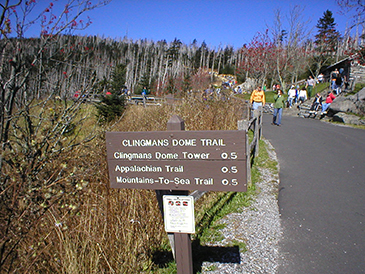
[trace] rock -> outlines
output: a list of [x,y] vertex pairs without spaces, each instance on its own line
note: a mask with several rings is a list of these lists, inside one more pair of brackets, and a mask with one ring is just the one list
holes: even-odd
[[361,89],[357,94],[349,96],[340,96],[336,98],[330,106],[328,110],[329,115],[332,116],[340,112],[345,112],[349,113],[350,112],[356,114],[364,115],[365,113],[365,88]]
[[333,116],[333,121],[341,122],[346,124],[361,125],[365,125],[365,120],[355,115],[348,114],[341,112],[337,113]]
[[348,112],[357,113],[357,109],[355,104],[352,99],[342,96],[341,97],[337,97],[331,104],[329,107],[328,111],[329,115],[333,116],[335,114],[341,112]]
[[365,88],[364,88],[357,93],[358,94],[353,95],[353,96],[355,100],[355,104],[357,108],[360,112],[359,114],[365,114]]
[[251,78],[247,78],[245,82],[242,85],[243,90],[247,91],[251,91],[255,89],[257,84],[257,81],[256,80]]

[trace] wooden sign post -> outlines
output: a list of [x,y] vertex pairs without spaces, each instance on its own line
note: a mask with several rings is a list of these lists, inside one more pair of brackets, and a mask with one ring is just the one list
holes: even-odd
[[[162,210],[162,198],[163,194],[176,195],[188,195],[189,191],[224,191],[245,192],[247,188],[246,132],[241,130],[221,131],[185,131],[184,121],[180,117],[173,115],[167,124],[167,131],[153,132],[106,132],[107,157],[110,181],[110,187],[116,188],[153,189],[156,193],[160,208]],[[190,235],[185,233],[174,233],[175,243],[172,248],[175,252],[178,274],[188,274],[193,273]]]
[[[177,267],[177,274],[193,274],[192,246],[191,241],[190,234],[184,233],[174,233],[174,249],[175,259]],[[176,116],[172,116],[170,120],[168,121],[167,126],[167,130],[174,131],[185,131],[185,126],[184,122],[180,117]],[[185,194],[188,195],[188,191],[187,190]],[[174,195],[174,192],[171,193]]]

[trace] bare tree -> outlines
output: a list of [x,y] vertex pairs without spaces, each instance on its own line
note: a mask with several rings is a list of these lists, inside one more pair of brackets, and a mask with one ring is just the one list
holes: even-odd
[[[35,0],[25,1],[13,1],[7,0],[1,5],[0,26],[0,50],[1,54],[0,87],[0,143],[1,147],[0,166],[0,272],[11,272],[13,268],[20,267],[16,262],[18,248],[29,233],[39,222],[44,214],[58,201],[64,197],[62,189],[66,186],[59,184],[63,179],[73,177],[65,165],[54,166],[63,155],[67,155],[75,148],[93,138],[93,136],[79,136],[86,117],[80,114],[81,98],[70,100],[68,91],[83,72],[85,63],[85,55],[81,51],[78,61],[70,61],[66,49],[62,60],[57,57],[61,49],[47,53],[50,58],[45,59],[44,54],[52,45],[67,41],[65,34],[70,34],[75,30],[87,27],[89,22],[78,19],[86,12],[106,4],[110,1],[99,1],[93,5],[91,1],[79,0],[71,0],[66,3],[60,14],[53,14],[54,3],[50,2],[48,7],[34,18],[29,17],[37,4]],[[41,36],[33,48],[18,39],[24,37],[28,29],[38,23],[41,25]],[[88,93],[94,81],[90,77],[81,88],[81,95]],[[53,69],[48,65],[53,64]]]
[[362,26],[365,22],[365,5],[364,1],[358,0],[337,0],[338,5],[342,8],[342,13],[351,15],[352,21],[349,27],[350,29],[358,26]]
[[[305,53],[304,46],[304,42],[308,39],[310,32],[305,27],[307,23],[303,19],[303,9],[299,6],[292,7],[288,16],[282,16],[280,10],[277,10],[275,14],[275,21],[272,30],[272,34],[274,38],[275,48],[275,74],[283,87],[284,87],[288,81],[292,83],[295,82],[299,74],[303,73],[307,65],[308,59]],[[283,22],[286,18],[288,29],[283,29]]]

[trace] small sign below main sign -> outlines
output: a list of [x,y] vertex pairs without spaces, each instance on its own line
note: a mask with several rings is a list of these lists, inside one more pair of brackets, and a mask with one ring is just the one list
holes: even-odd
[[195,234],[194,204],[194,200],[193,196],[185,196],[167,195],[163,195],[164,219],[164,223],[166,232],[177,233],[182,233]]

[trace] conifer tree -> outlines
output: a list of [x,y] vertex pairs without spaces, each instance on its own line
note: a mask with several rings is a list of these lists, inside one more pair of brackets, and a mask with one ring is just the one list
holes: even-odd
[[118,64],[113,70],[111,74],[112,78],[109,85],[106,82],[105,88],[109,86],[110,90],[108,88],[105,96],[100,96],[100,102],[96,104],[97,112],[98,112],[98,116],[101,122],[110,122],[121,116],[123,114],[125,107],[125,99],[122,94],[122,90],[125,86],[126,74],[126,64]]
[[125,109],[125,103],[124,96],[119,96],[115,93],[113,93],[108,95],[100,97],[100,102],[96,104],[98,115],[99,118],[101,123],[107,122],[107,123],[112,121],[116,119],[122,115]]
[[148,90],[150,90],[150,85],[149,72],[148,72],[143,75],[142,76],[139,81],[135,89],[135,93],[137,94],[141,94],[144,87]]
[[126,78],[126,65],[124,64],[117,64],[112,73],[112,78],[111,82],[112,92],[116,93],[116,94],[120,95],[122,90],[125,86]]
[[316,38],[315,43],[317,47],[317,50],[321,52],[321,53],[328,54],[335,52],[337,48],[338,43],[341,37],[340,38],[340,34],[336,29],[336,25],[335,20],[331,11],[327,10],[326,10],[323,15],[318,21],[318,22],[316,26],[318,30],[318,34],[314,37]]
[[192,88],[191,85],[191,77],[189,72],[185,72],[184,75],[182,90],[185,92],[187,92]]

